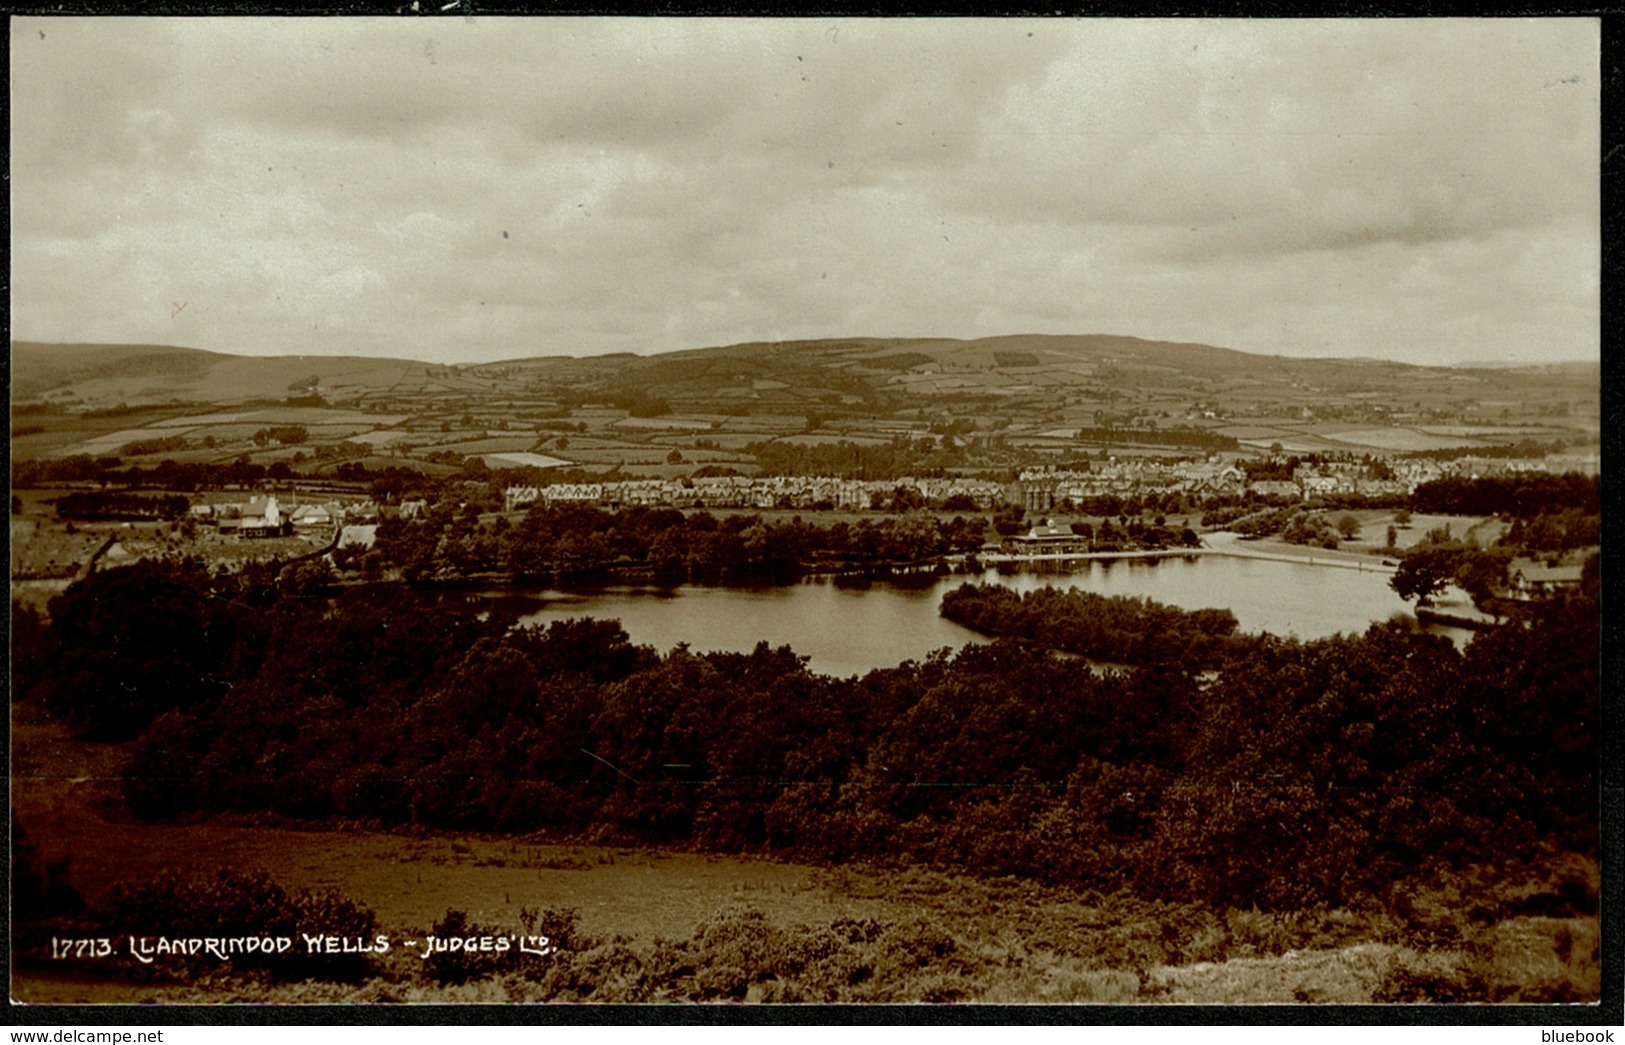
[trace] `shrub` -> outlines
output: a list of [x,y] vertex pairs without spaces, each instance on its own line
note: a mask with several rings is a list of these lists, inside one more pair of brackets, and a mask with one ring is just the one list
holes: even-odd
[[599,942],[581,931],[578,912],[575,908],[561,909],[552,908],[540,909],[522,906],[518,916],[526,937],[545,937],[552,952],[544,955],[523,953],[513,956],[520,975],[531,981],[547,983],[555,989],[562,989],[568,977],[560,977],[559,970],[571,966],[579,956],[595,948]]
[[613,1003],[633,1003],[661,1000],[653,998],[646,966],[651,963],[644,955],[632,949],[623,938],[617,938],[580,952],[561,951],[554,955],[555,962],[537,982],[542,996],[553,1001]]
[[[373,968],[368,953],[328,954],[308,951],[302,935],[331,936],[371,944],[377,928],[373,912],[331,890],[305,891],[294,898],[264,872],[245,874],[221,870],[214,875],[186,874],[170,869],[145,882],[118,886],[86,918],[98,934],[158,938],[291,938],[292,946],[282,952],[229,953],[229,970],[265,970],[276,980],[320,979],[355,983],[370,974]],[[193,955],[164,955],[162,972],[187,976],[220,969],[221,959],[205,950]],[[133,968],[137,960],[130,958],[124,967]]]
[[48,938],[60,923],[80,913],[83,908],[82,896],[66,881],[69,862],[67,858],[47,861],[25,834],[20,824],[14,824],[12,839],[11,874],[12,954],[21,960],[46,952]]
[[424,974],[432,981],[441,985],[463,984],[471,980],[489,977],[499,971],[499,963],[509,955],[498,952],[465,949],[461,945],[462,941],[489,936],[507,936],[498,931],[470,923],[464,911],[448,908],[441,918],[434,924],[432,934],[437,941],[456,942],[455,949],[433,950],[423,961]]
[[[339,938],[343,941],[358,941],[363,945],[373,943],[377,930],[377,918],[370,909],[343,896],[334,889],[303,891],[295,901],[301,935]],[[374,967],[369,952],[300,955],[301,960],[292,961],[288,970],[306,978],[315,978],[349,983],[360,982],[373,972]],[[295,951],[303,951],[303,939],[296,942]]]
[[1467,972],[1474,982],[1483,984],[1486,994],[1482,1000],[1497,1002],[1555,1004],[1595,1003],[1601,996],[1600,936],[1594,919],[1517,918],[1494,925],[1470,944]]
[[540,910],[522,906],[519,915],[521,925],[527,935],[538,935],[547,937],[551,945],[561,951],[573,952],[588,949],[596,945],[596,941],[582,932],[579,925],[579,911],[574,908],[557,909],[547,908]]
[[11,908],[13,919],[19,923],[37,921],[56,916],[76,914],[83,908],[82,896],[66,881],[69,862],[67,858],[47,862],[25,833],[19,823],[13,828],[11,862]]
[[1463,967],[1461,952],[1438,950],[1418,952],[1407,949],[1398,953],[1394,965],[1385,975],[1374,992],[1372,1000],[1377,1003],[1445,1003],[1458,1004],[1486,1001],[1486,989],[1482,981],[1476,979]]
[[[233,937],[294,936],[298,930],[297,909],[284,889],[263,872],[244,874],[222,870],[213,876],[191,875],[170,868],[146,882],[116,886],[96,912],[96,919],[104,928],[122,934],[150,937]],[[233,961],[242,968],[267,966],[274,956],[249,954]]]
[[1569,1004],[1595,1003],[1601,996],[1600,934],[1595,919],[1515,918],[1475,932],[1460,948],[1421,951],[1402,950],[1372,998],[1378,1002]]
[[769,924],[761,911],[751,910],[736,914],[730,914],[700,926],[684,951],[693,963],[693,989],[700,999],[743,1000],[752,984],[785,977],[800,970],[789,958],[785,932],[776,926]]

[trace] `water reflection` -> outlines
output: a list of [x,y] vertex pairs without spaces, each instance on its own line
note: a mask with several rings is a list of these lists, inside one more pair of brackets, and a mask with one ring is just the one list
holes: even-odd
[[[846,676],[925,657],[938,649],[987,640],[938,616],[941,594],[971,579],[1002,584],[1022,592],[1052,584],[1112,595],[1147,597],[1187,609],[1230,607],[1244,631],[1267,631],[1311,640],[1340,632],[1363,632],[1372,622],[1408,612],[1406,604],[1387,587],[1387,574],[1294,563],[1212,556],[1042,564],[1043,569],[990,569],[972,577],[923,574],[893,578],[850,575],[812,578],[788,585],[714,587],[660,584],[610,584],[501,594],[504,610],[520,612],[522,622],[537,623],[582,616],[618,618],[634,640],[665,651],[682,642],[697,651],[747,652],[764,639],[772,646],[790,645],[820,672]],[[1454,629],[1432,629],[1463,641],[1467,633]]]

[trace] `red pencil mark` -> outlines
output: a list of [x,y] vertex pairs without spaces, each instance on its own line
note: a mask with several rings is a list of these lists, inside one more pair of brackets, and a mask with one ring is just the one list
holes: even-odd
[[172,319],[176,318],[180,312],[184,310],[190,302],[172,302],[173,307],[171,314]]

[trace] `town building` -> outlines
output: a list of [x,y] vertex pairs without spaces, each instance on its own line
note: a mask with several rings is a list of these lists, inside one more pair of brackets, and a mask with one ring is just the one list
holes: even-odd
[[268,495],[263,498],[252,499],[243,509],[237,529],[240,535],[248,538],[281,536],[284,532],[284,519],[274,495]]

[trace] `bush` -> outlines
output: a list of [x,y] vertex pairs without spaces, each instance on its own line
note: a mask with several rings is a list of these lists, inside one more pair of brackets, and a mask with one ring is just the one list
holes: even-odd
[[465,912],[448,908],[434,926],[432,932],[437,941],[456,942],[455,949],[433,950],[423,961],[424,972],[431,981],[441,985],[454,985],[491,976],[499,971],[499,963],[509,955],[500,952],[465,949],[461,941],[508,935],[492,929],[469,923]]
[[552,927],[562,948],[540,974],[527,976],[547,1000],[609,1002],[718,1001],[780,1003],[818,1003],[951,1001],[977,997],[984,991],[979,961],[941,927],[921,921],[900,924],[867,919],[840,919],[825,926],[782,926],[756,910],[726,912],[701,925],[686,939],[658,939],[650,949],[634,949],[621,939],[600,944],[577,934],[574,911],[525,912],[542,933]]
[[[357,982],[373,971],[368,953],[331,954],[308,952],[303,936],[337,937],[372,944],[376,930],[375,914],[332,890],[306,891],[294,898],[264,872],[245,874],[221,870],[212,876],[187,874],[171,869],[143,883],[115,887],[86,919],[98,935],[175,939],[202,938],[290,938],[293,944],[283,952],[228,953],[230,970],[264,970],[279,981],[316,979]],[[220,970],[221,958],[205,950],[193,955],[164,955],[162,972],[186,976]],[[125,968],[134,967],[136,959],[130,958]]]
[[1448,949],[1402,950],[1374,993],[1375,1002],[1567,1004],[1595,1003],[1601,996],[1600,934],[1595,919],[1514,918],[1483,929],[1468,929],[1462,945]]
[[1459,1004],[1485,1001],[1487,992],[1482,981],[1474,978],[1463,966],[1459,952],[1438,950],[1419,952],[1405,950],[1400,952],[1393,966],[1385,975],[1373,994],[1373,1002],[1381,1004],[1406,1003],[1436,1003]]
[[20,824],[14,824],[12,839],[11,878],[12,953],[17,960],[27,960],[46,952],[49,938],[59,926],[80,913],[83,908],[82,896],[66,881],[69,861],[65,858],[48,862],[26,836]]
[[574,963],[577,957],[595,948],[599,942],[581,931],[578,912],[575,908],[559,909],[553,908],[539,909],[522,906],[518,916],[526,937],[544,937],[552,953],[545,955],[522,953],[517,956],[518,972],[529,980],[547,983],[556,988],[562,986],[566,978],[560,979],[559,970]]
[[[356,941],[370,945],[377,933],[377,918],[370,909],[343,896],[331,887],[323,890],[304,892],[295,900],[300,936],[335,937],[342,941]],[[303,977],[351,983],[362,981],[373,972],[373,961],[367,952],[332,954],[311,954],[291,964],[291,970]],[[295,951],[304,949],[303,938],[296,942]]]
[[796,963],[791,961],[785,931],[767,921],[762,912],[751,910],[740,913],[724,915],[715,921],[700,925],[691,940],[664,950],[660,970],[680,985],[687,986],[695,997],[702,1000],[744,1000],[752,985],[787,977],[799,971]]
[[20,824],[14,824],[12,838],[11,869],[11,912],[15,924],[35,922],[59,916],[77,914],[83,907],[82,897],[66,880],[69,862],[67,858],[47,862],[25,834]]
[[1469,947],[1466,971],[1473,982],[1484,984],[1486,1001],[1531,1004],[1581,1004],[1599,1001],[1601,993],[1600,939],[1597,922],[1589,919],[1518,918],[1492,926],[1474,939]]

